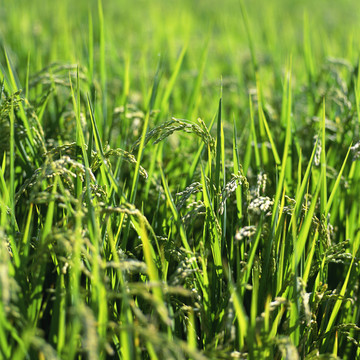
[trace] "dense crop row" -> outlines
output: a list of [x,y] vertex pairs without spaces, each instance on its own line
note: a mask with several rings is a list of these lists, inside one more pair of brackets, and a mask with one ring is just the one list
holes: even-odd
[[[347,1],[331,6],[326,2],[287,5],[287,1],[263,2],[196,2],[136,2],[131,6],[125,1],[61,3],[33,1],[33,6],[18,0],[4,3],[0,11],[0,139],[0,357],[6,359],[291,359],[334,358],[353,359],[359,356],[360,136],[360,84],[356,14],[357,2]],[[347,29],[338,23],[347,19]]]

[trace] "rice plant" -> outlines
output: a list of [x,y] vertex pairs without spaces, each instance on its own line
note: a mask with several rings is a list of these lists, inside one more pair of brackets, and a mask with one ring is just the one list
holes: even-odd
[[0,279],[0,359],[353,359],[360,358],[359,286],[360,238],[360,92],[358,23],[359,2],[349,0],[330,5],[327,1],[290,3],[284,1],[172,2],[114,1],[42,2],[4,1],[0,8]]

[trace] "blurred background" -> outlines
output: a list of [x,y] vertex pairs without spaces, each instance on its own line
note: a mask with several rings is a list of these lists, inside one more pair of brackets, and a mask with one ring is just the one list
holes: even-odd
[[[0,45],[6,49],[23,87],[27,72],[24,64],[29,64],[30,75],[55,62],[79,65],[91,82],[100,84],[98,88],[106,86],[112,108],[118,106],[124,90],[124,78],[128,77],[130,98],[144,106],[158,65],[161,60],[162,76],[160,87],[165,86],[173,71],[177,60],[183,48],[187,48],[176,85],[169,103],[169,114],[180,117],[189,115],[189,100],[182,95],[190,92],[202,70],[200,110],[191,112],[196,116],[211,117],[217,109],[213,99],[219,97],[221,81],[229,109],[228,115],[247,105],[247,97],[242,95],[255,87],[248,40],[239,0],[215,1],[131,0],[84,1],[0,0]],[[248,15],[250,35],[253,43],[265,96],[270,96],[280,88],[284,70],[291,55],[294,87],[299,87],[306,82],[308,74],[304,56],[304,41],[309,44],[313,58],[313,71],[318,72],[327,58],[346,58],[353,66],[358,62],[360,39],[360,2],[355,0],[305,0],[299,1],[278,0],[274,1],[254,0],[244,0],[244,4]],[[1,67],[7,65],[2,49],[0,55]]]

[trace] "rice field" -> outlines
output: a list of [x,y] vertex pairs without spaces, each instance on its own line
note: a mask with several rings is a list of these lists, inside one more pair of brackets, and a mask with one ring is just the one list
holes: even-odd
[[0,359],[90,359],[195,359],[360,359],[360,248],[360,86],[359,63],[360,3],[354,0],[328,1],[243,0],[209,1],[80,0],[76,1],[0,0]]

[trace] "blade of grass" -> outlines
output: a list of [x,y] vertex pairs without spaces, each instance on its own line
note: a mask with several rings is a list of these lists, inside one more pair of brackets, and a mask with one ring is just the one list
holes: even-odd
[[305,192],[308,185],[314,161],[316,151],[317,147],[317,141],[313,149],[311,156],[308,162],[308,165],[305,172],[299,189],[296,195],[295,200],[296,202],[291,221],[295,219],[299,219],[301,209],[304,198]]
[[307,72],[309,78],[308,80],[310,84],[311,84],[314,78],[315,73],[314,68],[314,61],[311,46],[311,40],[309,28],[308,14],[304,11],[303,22],[303,42],[304,54],[306,69],[306,74]]
[[90,191],[91,187],[90,182],[90,168],[85,141],[80,118],[80,85],[79,72],[77,72],[77,97],[75,94],[70,77],[71,92],[74,110],[76,115],[77,135],[78,141],[82,151],[82,155],[85,167],[85,180],[86,188],[85,197],[89,215],[87,221],[88,221],[89,235],[90,240],[95,250],[92,255],[92,277],[92,284],[95,290],[91,292],[93,310],[97,316],[97,320],[99,324],[98,332],[101,338],[106,338],[106,328],[108,315],[106,303],[106,290],[101,278],[98,259],[99,249],[99,237],[100,231],[98,222],[95,215],[95,210],[93,204],[92,196]]
[[[197,152],[193,159],[192,163],[189,170],[187,178],[187,183],[189,183],[192,181],[194,174],[204,150],[205,143],[202,141],[201,141]],[[208,128],[210,133],[215,122],[216,116],[214,116]],[[210,153],[210,149],[208,149],[209,154]]]
[[[4,52],[6,60],[8,71],[10,78],[10,93],[15,93],[15,92],[20,90],[18,83],[15,78],[16,74],[9,57],[6,49],[4,49]],[[35,158],[34,153],[35,155],[34,146],[35,146],[34,142],[33,133],[29,123],[26,116],[22,103],[19,104],[21,118],[25,127],[30,144],[30,149],[34,158]]]
[[325,215],[325,210],[327,207],[327,179],[326,181],[327,175],[326,168],[327,164],[326,159],[326,145],[325,140],[326,142],[325,129],[325,98],[323,101],[323,108],[321,126],[320,130],[321,132],[321,153],[320,157],[321,173],[322,175],[320,180],[322,184],[321,189],[321,194],[320,192],[321,198],[321,204],[320,202],[321,208],[321,213]]
[[255,52],[254,43],[252,37],[247,13],[243,0],[240,0],[239,2],[243,21],[244,23],[245,28],[248,41],[248,43],[250,51],[252,63],[255,75],[258,71],[258,64],[256,59]]
[[351,145],[352,145],[351,143],[347,153],[341,168],[337,177],[334,185],[328,200],[327,201],[327,202],[324,214],[328,214],[331,208],[332,203],[335,197],[336,192],[339,186],[343,172],[345,168],[346,163],[351,149]]
[[27,61],[27,67],[25,85],[25,99],[28,99],[29,97],[29,85],[30,67],[30,51],[28,52]]
[[193,118],[196,111],[196,104],[199,100],[200,97],[199,94],[204,73],[206,63],[210,40],[209,36],[205,42],[205,44],[202,53],[200,57],[200,62],[199,66],[200,66],[190,97],[188,103],[188,111],[186,117],[186,118],[190,119]]
[[[240,297],[238,292],[234,285],[233,281],[228,277],[229,285],[229,290],[234,306],[237,324],[238,324],[238,339],[239,348],[242,349],[245,343],[245,338],[249,335],[248,328],[248,317],[245,311],[242,300]],[[253,341],[253,338],[248,340]]]
[[196,270],[196,277],[203,291],[204,300],[208,303],[208,296],[207,291],[204,286],[203,280],[198,272],[199,270],[198,264],[196,262],[191,256],[192,250],[188,242],[186,232],[175,204],[170,192],[161,164],[159,166],[162,182],[164,189],[166,198],[169,205],[174,218],[174,222],[178,224],[178,227],[182,244],[185,249],[188,253],[188,257],[191,259],[191,263],[194,270]]
[[266,119],[265,115],[261,106],[259,106],[259,113],[261,120],[264,125],[271,147],[273,155],[276,165],[280,166],[281,165],[281,161],[277,151],[276,148],[276,146],[273,140],[273,138],[268,124]]
[[140,166],[142,158],[145,145],[145,140],[149,122],[151,110],[152,110],[156,100],[158,85],[160,80],[161,64],[161,59],[158,64],[157,70],[155,75],[154,80],[151,96],[148,109],[145,116],[142,132],[141,138],[138,150],[137,161],[135,169],[135,172],[133,176],[133,180],[130,195],[130,200],[129,202],[133,204],[135,200],[138,183]]
[[268,165],[269,161],[268,151],[266,145],[266,134],[264,120],[266,121],[265,118],[263,111],[263,101],[262,94],[261,85],[258,73],[256,73],[257,99],[258,97],[258,117],[259,129],[260,141],[261,157],[262,163],[265,167]]
[[101,138],[105,141],[107,134],[106,128],[107,130],[107,74],[106,69],[105,38],[105,30],[103,9],[102,0],[98,0],[98,8],[99,30],[99,69],[101,85],[102,95],[102,116],[103,122],[100,131]]
[[168,103],[170,97],[176,81],[180,72],[181,66],[183,62],[184,57],[187,51],[188,43],[186,43],[182,49],[182,50],[176,63],[175,66],[174,70],[170,78],[161,101],[161,109],[163,110],[167,107]]
[[[342,306],[343,299],[345,295],[350,277],[351,272],[354,261],[354,257],[353,256],[345,279],[342,287],[340,291],[339,296],[336,300],[334,305],[326,328],[325,333],[329,334],[332,329],[335,322],[336,317],[339,315],[341,304]],[[330,341],[330,337],[325,337],[323,340],[322,344],[322,348],[325,352],[327,350],[329,341]]]
[[[10,116],[10,175],[10,184],[9,201],[9,205],[11,213],[11,229],[16,230],[14,231],[19,231],[19,227],[16,220],[15,215],[15,186],[16,188],[15,179],[15,129],[14,131],[15,123],[14,112],[13,101],[11,105]],[[14,260],[16,267],[20,267],[20,261],[17,246],[14,240],[14,235],[13,230],[9,237]]]
[[[260,171],[261,165],[260,155],[259,152],[257,140],[255,126],[253,110],[253,105],[251,97],[251,95],[249,95],[249,102],[250,114],[251,126],[251,130],[253,143],[255,158],[256,171]],[[245,175],[247,172],[247,167],[248,169],[247,165],[244,169],[245,171]]]
[[[237,139],[237,129],[236,125],[235,118],[233,118],[233,161],[234,165],[233,170],[234,168],[234,174],[238,174],[240,170],[240,165],[238,152]],[[237,215],[240,222],[243,216],[242,209],[242,196],[241,185],[236,188],[235,193],[236,191],[236,197]]]
[[211,226],[210,233],[212,238],[212,242],[211,247],[214,263],[216,271],[218,277],[221,277],[223,268],[222,266],[221,249],[221,237],[218,231],[216,221],[217,223],[217,219],[213,207],[211,203],[210,196],[207,185],[206,186],[205,175],[202,167],[201,176],[201,181],[203,192],[203,199],[206,209],[207,219],[209,222],[209,226]]
[[[321,182],[319,182],[314,194],[312,195],[312,199],[310,207],[306,215],[303,223],[298,237],[296,241],[295,250],[293,255],[294,257],[294,267],[293,271],[297,267],[299,263],[306,244],[311,226],[312,225],[313,217],[315,210],[317,199],[322,186]],[[296,217],[292,217],[293,225],[297,229],[296,223],[297,221]]]
[[[222,100],[220,96],[219,103],[218,111],[217,124],[217,129],[216,150],[216,155],[215,176],[215,181],[214,181],[217,194],[221,192],[220,188],[221,168],[221,155],[222,151],[221,146],[222,139],[221,134],[222,121],[221,116],[221,104]],[[214,204],[214,208],[217,209],[217,197],[216,195]]]
[[[2,204],[1,209],[4,213],[4,217],[7,217],[7,206],[10,210],[11,222],[12,226],[17,226],[17,224],[14,211],[13,210],[14,205],[12,205],[12,202],[16,200],[12,199],[14,200],[11,201],[11,199],[8,187],[6,183],[5,177],[6,163],[6,153],[4,153],[4,156],[0,170],[0,192],[2,196],[1,199]],[[11,164],[11,159],[10,162]]]
[[309,277],[312,264],[312,261],[315,253],[316,247],[316,243],[318,239],[319,234],[317,231],[316,233],[313,237],[313,239],[311,243],[310,250],[306,257],[306,263],[305,261],[304,271],[302,277],[305,284],[307,284]]
[[92,15],[90,10],[89,8],[88,15],[88,73],[90,85],[93,81],[94,67],[94,37],[93,32],[94,32],[93,28],[93,24]]
[[288,93],[287,94],[286,125],[286,133],[282,163],[281,161],[282,166],[280,172],[279,180],[277,184],[275,197],[274,200],[274,205],[272,214],[271,225],[272,229],[276,219],[278,215],[278,205],[282,191],[283,191],[287,159],[289,151],[289,147],[291,146],[291,112],[292,106],[291,97],[291,59],[290,59],[285,81],[287,84]]
[[153,246],[152,246],[148,236],[145,224],[142,217],[135,218],[137,217],[132,216],[132,220],[135,226],[136,230],[140,237],[143,245],[143,251],[145,260],[148,270],[147,272],[151,283],[153,285],[152,290],[154,294],[157,301],[158,311],[162,318],[165,323],[169,323],[167,309],[164,303],[162,288],[159,281],[159,276],[156,264],[158,258],[155,253]]

